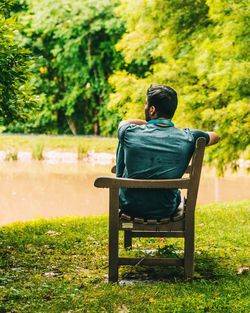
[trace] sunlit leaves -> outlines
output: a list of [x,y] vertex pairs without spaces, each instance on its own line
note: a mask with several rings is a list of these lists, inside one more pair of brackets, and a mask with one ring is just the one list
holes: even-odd
[[142,103],[135,105],[141,98],[141,90],[129,92],[127,81],[132,79],[129,73],[133,73],[133,86],[147,86],[151,83],[159,83],[171,85],[176,89],[179,95],[179,106],[174,120],[177,126],[198,128],[206,130],[216,130],[222,138],[220,143],[215,147],[211,149],[208,158],[222,173],[230,163],[233,168],[237,168],[237,160],[242,156],[246,157],[246,151],[249,146],[250,125],[246,117],[250,115],[249,94],[249,76],[250,72],[249,57],[249,1],[225,0],[218,0],[174,1],[168,0],[136,1],[128,0],[123,2],[119,13],[126,22],[127,31],[117,46],[124,56],[126,61],[131,64],[141,59],[148,64],[143,74],[136,75],[128,66],[127,74],[123,72],[122,82],[126,82],[126,87],[119,82],[121,77],[119,72],[110,79],[115,91],[110,100],[112,106],[118,107],[126,112],[126,117],[141,117],[137,108],[144,107]]
[[32,123],[35,131],[50,133],[98,133],[110,130],[113,125],[107,125],[108,115],[112,118],[112,114],[106,109],[107,96],[110,88],[108,84],[108,77],[112,72],[114,68],[119,68],[121,61],[120,54],[115,51],[115,45],[123,30],[123,24],[114,14],[113,10],[117,5],[117,1],[103,0],[94,1],[86,0],[60,0],[56,1],[50,0],[43,1],[33,0],[28,2],[28,9],[26,14],[21,13],[20,18],[26,26],[24,30],[24,39],[28,47],[39,57],[33,69],[36,77],[35,84],[40,94],[44,95],[40,113]]
[[7,1],[5,0],[1,2],[0,9],[0,126],[7,126],[12,122],[16,120],[23,121],[28,117],[31,109],[32,109],[35,102],[35,98],[32,94],[31,88],[29,82],[30,75],[29,66],[32,62],[32,58],[28,50],[21,47],[19,38],[18,36],[21,25],[17,23],[15,17],[10,17],[10,11],[14,1]]

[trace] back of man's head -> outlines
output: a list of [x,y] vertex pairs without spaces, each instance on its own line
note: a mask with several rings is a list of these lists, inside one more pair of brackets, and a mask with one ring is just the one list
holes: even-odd
[[172,88],[168,86],[160,85],[152,85],[148,88],[147,93],[147,97],[148,105],[149,107],[154,106],[156,110],[158,118],[159,117],[165,117],[171,119],[173,116],[177,107],[178,102],[177,95],[176,91]]

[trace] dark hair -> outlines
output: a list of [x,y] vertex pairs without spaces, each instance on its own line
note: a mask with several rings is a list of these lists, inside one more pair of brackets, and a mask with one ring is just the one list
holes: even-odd
[[160,85],[150,85],[150,86],[147,91],[148,106],[155,106],[157,114],[160,118],[160,116],[170,118],[172,118],[174,114],[177,107],[178,102],[177,98],[177,94],[175,90],[168,86]]

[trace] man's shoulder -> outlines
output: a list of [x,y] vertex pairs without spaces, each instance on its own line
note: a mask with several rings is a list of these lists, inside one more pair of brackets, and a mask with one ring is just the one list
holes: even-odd
[[144,125],[131,124],[127,123],[129,124],[122,124],[118,129],[118,138],[121,142],[123,140],[126,132],[129,131],[131,133],[133,133],[139,131],[146,131],[146,124]]
[[196,129],[185,128],[184,130],[185,132],[190,134],[193,138],[195,142],[198,138],[203,137],[205,138],[207,143],[208,143],[210,138],[208,133],[204,131]]

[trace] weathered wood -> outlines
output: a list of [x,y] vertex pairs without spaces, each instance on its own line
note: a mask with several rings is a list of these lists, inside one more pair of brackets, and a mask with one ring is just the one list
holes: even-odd
[[120,217],[120,220],[129,221],[133,220],[132,219],[131,217],[127,215],[122,213]]
[[109,202],[110,206],[109,207],[109,273],[108,278],[110,282],[117,282],[118,278],[118,241],[119,233],[118,229],[119,223],[119,200],[118,189],[110,189],[109,193],[110,197]]
[[107,176],[108,177],[98,177],[95,181],[94,186],[100,188],[131,188],[154,189],[174,189],[172,188],[186,189],[189,187],[190,179],[188,178],[177,179],[161,180],[151,180],[135,179],[111,177]]
[[134,238],[135,237],[154,238],[152,237],[159,238],[182,238],[185,236],[185,232],[183,231],[173,231],[175,232],[167,231],[136,231],[132,230],[131,232],[131,236]]
[[157,220],[155,219],[149,219],[145,222],[148,224],[154,224],[152,225],[157,224]]
[[152,258],[154,257],[148,258],[150,257],[144,258],[132,258],[120,257],[118,261],[119,265],[131,265],[136,266],[134,265],[142,266],[146,265],[147,266],[154,266],[152,265],[159,266],[163,266],[167,265],[172,266],[183,266],[183,259],[171,258]]
[[124,248],[126,249],[130,248],[131,250],[132,246],[132,235],[131,231],[129,231],[125,230],[124,233]]
[[170,216],[169,218],[164,218],[160,219],[159,224],[165,224],[169,223],[171,219],[170,220]]
[[134,218],[133,222],[134,220],[134,224],[135,223],[143,224],[144,223],[144,219],[138,218]]
[[183,220],[177,221],[176,222],[170,221],[169,223],[159,224],[161,223],[155,224],[137,223],[133,221],[120,221],[119,224],[119,229],[121,230],[130,229],[128,230],[147,231],[172,231],[170,232],[179,231],[184,231],[185,229],[185,219],[181,219]]
[[190,187],[187,192],[187,196],[185,218],[185,231],[184,254],[184,272],[185,278],[193,279],[194,269],[194,226],[195,212],[194,214],[195,209],[200,179],[201,172],[205,146],[206,144],[205,138],[199,138],[196,142],[196,148],[192,157],[191,170],[190,176],[191,182]]
[[189,165],[186,170],[185,173],[187,173],[187,174],[191,172],[191,165]]

